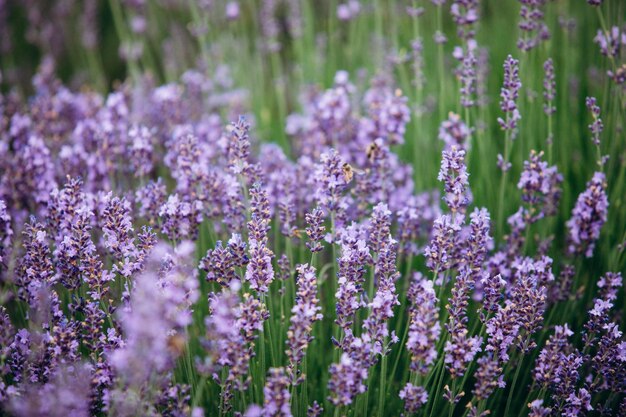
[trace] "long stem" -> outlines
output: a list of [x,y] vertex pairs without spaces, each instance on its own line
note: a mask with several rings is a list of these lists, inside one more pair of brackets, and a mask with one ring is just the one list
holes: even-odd
[[382,359],[381,364],[380,384],[379,397],[379,408],[378,413],[379,417],[385,416],[384,412],[385,406],[385,398],[386,396],[385,385],[387,377],[387,359],[388,355],[385,354]]

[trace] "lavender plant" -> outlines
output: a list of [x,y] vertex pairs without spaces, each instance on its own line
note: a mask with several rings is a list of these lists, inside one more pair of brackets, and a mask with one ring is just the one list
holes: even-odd
[[377,0],[320,1],[280,0],[143,1],[139,0],[0,1],[0,416],[221,416],[588,416],[626,415],[626,340],[623,333],[626,230],[626,139],[625,5],[618,0],[555,3],[542,0],[501,1],[495,14],[492,3],[470,0],[397,3]]

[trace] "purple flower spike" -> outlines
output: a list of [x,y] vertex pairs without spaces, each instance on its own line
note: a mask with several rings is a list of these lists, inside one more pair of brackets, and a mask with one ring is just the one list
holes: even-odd
[[588,126],[592,134],[592,140],[595,145],[598,146],[600,145],[600,135],[604,128],[602,120],[600,117],[600,108],[597,104],[597,101],[595,97],[586,97],[586,106],[591,113],[593,119],[593,123]]
[[262,415],[265,417],[292,417],[290,402],[291,397],[289,389],[289,379],[286,374],[285,369],[281,367],[282,368],[270,368],[266,384],[263,391],[265,397]]
[[517,101],[522,85],[519,76],[519,61],[509,55],[504,63],[504,82],[501,91],[500,109],[505,113],[506,119],[498,118],[498,122],[503,130],[510,132],[510,137],[513,141],[517,134],[517,124],[521,117],[517,105]]
[[439,339],[441,328],[439,321],[438,303],[433,286],[433,282],[424,278],[421,274],[416,273],[413,278],[408,290],[407,297],[411,304],[409,310],[409,324],[408,335],[406,346],[411,355],[411,370],[422,373],[426,373],[437,357],[436,343]]
[[419,386],[415,386],[408,382],[400,392],[399,397],[405,402],[405,411],[411,415],[417,413],[421,407],[425,405],[428,401],[428,393],[423,387]]
[[466,207],[470,203],[471,199],[469,188],[468,174],[465,162],[465,150],[452,146],[450,150],[444,150],[442,153],[441,167],[437,179],[444,183],[444,190],[446,194],[443,198],[453,215],[459,213],[461,218],[464,216]]
[[609,202],[606,192],[607,185],[604,173],[600,172],[596,172],[588,183],[585,191],[580,194],[572,211],[572,216],[566,223],[568,230],[569,253],[573,255],[578,254],[582,254],[587,257],[591,257],[593,252],[602,227],[606,221]]
[[297,386],[305,377],[305,375],[300,375],[297,368],[305,354],[309,343],[313,340],[313,336],[311,335],[313,323],[322,319],[322,314],[318,313],[321,309],[317,295],[317,278],[315,268],[304,264],[297,267],[298,274],[297,281],[298,290],[296,294],[296,303],[292,309],[292,316],[290,320],[291,324],[287,332],[287,342],[288,347],[286,354],[289,361],[289,365],[286,372],[292,384]]
[[441,123],[439,130],[438,138],[444,142],[446,150],[450,151],[454,147],[463,150],[468,147],[471,134],[471,130],[461,119],[460,115],[450,112],[447,119]]

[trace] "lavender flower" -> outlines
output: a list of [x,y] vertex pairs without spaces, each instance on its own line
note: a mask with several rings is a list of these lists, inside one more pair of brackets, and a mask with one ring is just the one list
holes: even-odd
[[250,284],[251,288],[265,294],[269,290],[268,285],[274,280],[274,272],[271,260],[274,255],[267,245],[267,232],[269,228],[270,213],[269,212],[269,205],[266,191],[258,184],[257,184],[250,190],[251,196],[251,204],[252,220],[248,223],[249,237],[249,244],[250,260],[247,266],[245,278]]
[[373,208],[372,215],[370,222],[369,233],[369,243],[372,251],[378,253],[382,251],[387,243],[390,234],[391,218],[391,212],[386,204],[380,203]]
[[361,6],[358,0],[348,0],[346,3],[342,3],[337,6],[336,14],[338,19],[344,21],[348,21],[353,19],[359,14],[361,10]]
[[543,152],[538,153],[532,149],[529,159],[524,162],[524,168],[517,186],[522,190],[522,199],[528,206],[523,210],[524,221],[530,224],[534,223],[545,216],[555,215],[556,213],[561,193],[560,185],[563,181],[563,177],[557,170],[556,166],[549,167],[545,161],[542,161]]
[[[3,271],[7,268],[11,251],[11,244],[13,236],[13,231],[11,225],[11,217],[7,211],[5,200],[0,200],[0,265],[2,265]],[[4,271],[0,276],[0,278],[4,276]]]
[[230,170],[237,175],[249,173],[250,167],[249,161],[250,149],[249,131],[250,125],[243,116],[240,116],[237,122],[233,123],[230,127],[230,133],[227,144],[227,152]]
[[522,37],[518,40],[517,45],[520,50],[527,52],[536,47],[542,42],[549,39],[550,35],[548,27],[543,20],[544,14],[542,8],[548,0],[519,0],[521,4],[520,13],[520,21],[518,26],[522,33]]
[[572,336],[573,332],[566,325],[562,326],[555,326],[554,334],[550,336],[540,353],[536,361],[533,376],[534,381],[542,387],[548,388],[554,384],[558,384],[557,376],[563,357],[573,350],[568,341],[568,337]]
[[310,250],[313,253],[321,251],[323,248],[321,243],[320,243],[324,235],[325,227],[323,224],[324,222],[324,215],[322,210],[318,207],[316,207],[309,213],[305,214],[305,219],[308,226],[306,229],[306,233],[309,238],[309,242],[306,243],[306,245]]
[[457,240],[461,227],[460,220],[455,220],[449,215],[440,215],[434,222],[432,236],[430,243],[423,251],[427,259],[427,266],[433,271],[438,274],[447,271],[455,262],[453,250]]
[[51,375],[50,381],[44,384],[29,383],[21,387],[21,392],[11,397],[6,406],[8,412],[17,417],[86,417],[90,415],[89,404],[89,372],[87,366],[80,364],[60,368]]
[[609,31],[605,32],[601,30],[598,30],[597,34],[593,41],[598,44],[601,54],[610,58],[615,58],[619,56],[621,47],[622,45],[626,45],[626,32],[621,32],[619,27],[613,26]]
[[180,194],[172,194],[160,208],[158,213],[162,223],[161,228],[162,232],[173,242],[179,242],[184,239],[195,238],[197,234],[198,225],[202,222],[202,204],[198,201],[189,202],[181,199]]
[[505,385],[502,373],[503,369],[499,360],[492,352],[491,352],[486,355],[481,357],[477,360],[478,367],[475,374],[476,380],[477,380],[474,388],[472,391],[477,400],[485,400],[499,387],[503,389]]
[[363,304],[360,298],[361,293],[367,266],[373,261],[366,243],[364,240],[354,238],[347,242],[342,243],[341,251],[342,255],[338,260],[339,267],[338,276],[338,288],[335,295],[336,301],[336,318],[335,322],[346,332],[348,332],[353,322],[353,317],[358,308]]
[[[363,327],[364,333],[368,342],[372,343],[372,354],[388,355],[387,339],[389,336],[389,331],[387,327],[387,323],[394,315],[393,310],[394,306],[399,304],[398,298],[395,289],[395,281],[398,279],[399,275],[395,268],[395,257],[397,246],[396,242],[389,237],[388,242],[378,256],[376,260],[375,273],[378,279],[378,287],[373,299],[369,304],[370,312],[369,316],[363,321]],[[390,339],[392,343],[397,343],[397,338],[393,332]]]
[[[243,390],[247,388],[249,381],[246,377],[248,373],[251,359],[254,355],[254,341],[256,337],[255,332],[262,330],[264,322],[268,316],[265,306],[249,295],[245,295],[245,307],[239,304],[239,299],[237,295],[240,285],[238,281],[233,281],[228,288],[217,294],[209,295],[210,314],[205,320],[207,331],[207,337],[204,342],[205,347],[210,353],[211,362],[201,364],[200,370],[206,373],[213,373],[214,377],[221,386],[221,396],[223,400],[225,410],[230,410],[233,393],[233,389]],[[228,366],[227,376],[225,380],[219,379],[217,371]]]
[[475,32],[473,28],[474,24],[479,20],[478,8],[479,4],[478,0],[455,0],[452,4],[450,10],[453,19],[457,26],[457,33],[460,39],[467,41],[475,37]]
[[539,399],[533,401],[528,404],[530,410],[529,417],[547,417],[551,415],[551,408],[543,406],[543,400]]
[[331,212],[335,212],[339,209],[341,196],[343,191],[351,181],[353,177],[353,173],[352,169],[341,157],[338,152],[334,150],[330,151],[321,155],[321,159],[315,174],[317,186],[315,196],[318,201],[320,208],[327,210]]
[[584,388],[580,388],[577,392],[573,392],[567,397],[563,415],[567,417],[574,417],[579,416],[581,412],[588,412],[593,410],[593,407],[591,405],[591,394]]
[[166,203],[167,190],[161,178],[158,178],[157,181],[149,181],[145,186],[138,188],[135,194],[135,198],[139,205],[138,213],[140,217],[145,218],[151,226],[156,226],[158,222],[158,215],[160,208]]
[[556,108],[554,104],[556,93],[556,86],[554,68],[553,62],[551,58],[548,58],[544,63],[543,67],[544,71],[544,75],[543,88],[544,88],[543,95],[545,101],[544,106],[544,113],[549,116],[556,112]]
[[472,107],[476,104],[476,100],[474,99],[477,89],[477,79],[476,70],[477,60],[473,51],[471,49],[462,55],[462,61],[459,76],[461,84],[460,91],[460,101],[462,106],[467,108]]
[[506,114],[506,119],[498,118],[498,122],[503,130],[509,132],[511,140],[514,140],[517,133],[517,124],[521,117],[516,103],[519,95],[519,91],[522,85],[519,77],[518,68],[519,62],[509,55],[504,63],[504,81],[500,96],[501,96],[500,106],[502,111]]
[[359,394],[365,392],[367,388],[364,384],[368,374],[367,367],[350,357],[347,353],[343,353],[339,363],[332,364],[329,370],[330,378],[328,384],[328,388],[330,392],[329,400],[336,406],[341,406],[350,405],[355,397]]
[[441,328],[438,320],[439,316],[437,307],[438,303],[433,286],[432,281],[427,280],[417,272],[413,277],[407,294],[407,298],[411,304],[409,310],[408,336],[406,346],[411,355],[411,370],[422,373],[426,373],[437,357],[436,343],[439,339]]
[[297,281],[298,290],[296,294],[296,303],[292,309],[292,316],[290,320],[291,324],[287,332],[287,338],[286,342],[288,346],[286,354],[289,361],[289,365],[286,371],[293,385],[297,385],[306,375],[300,376],[297,368],[306,353],[306,349],[313,338],[311,334],[314,322],[322,319],[322,314],[318,313],[321,309],[317,295],[317,279],[314,267],[303,264],[297,267],[298,274]]
[[425,76],[424,67],[423,46],[423,42],[421,38],[417,38],[411,42],[412,58],[413,78],[412,82],[417,88],[421,90],[424,86],[426,81]]
[[444,190],[446,194],[443,198],[453,215],[459,213],[461,217],[465,214],[465,210],[470,201],[468,176],[469,177],[465,163],[465,151],[454,146],[449,151],[445,150],[442,153],[441,167],[437,179],[444,183]]
[[148,175],[153,169],[153,154],[152,135],[150,131],[147,127],[142,125],[143,126],[134,126],[129,129],[128,134],[129,139],[132,143],[130,150],[130,159],[132,162],[132,167],[135,177],[143,177]]
[[105,207],[102,214],[104,245],[113,255],[116,262],[114,266],[114,271],[119,271],[123,276],[128,277],[139,268],[131,262],[138,256],[136,245],[134,243],[134,233],[130,211],[130,202],[124,199],[113,197],[110,193],[104,200]]
[[20,262],[16,279],[16,284],[19,289],[18,294],[22,300],[28,301],[32,306],[36,301],[38,297],[38,292],[41,287],[47,284],[54,284],[56,281],[52,262],[50,259],[50,251],[47,233],[44,227],[41,223],[37,223],[33,216],[29,224],[26,224],[24,234],[25,239],[23,243],[25,253]]
[[469,145],[469,140],[471,135],[471,131],[461,119],[459,115],[451,112],[448,116],[448,119],[441,123],[439,130],[438,138],[444,142],[445,146],[445,150],[450,151],[455,147],[461,150],[465,150]]
[[146,383],[153,382],[156,375],[162,375],[173,368],[176,357],[181,354],[186,342],[184,328],[191,323],[190,305],[197,300],[197,280],[189,263],[194,250],[193,244],[187,242],[180,245],[173,258],[165,246],[157,247],[151,256],[147,270],[136,278],[131,298],[130,310],[121,312],[121,319],[126,337],[124,346],[111,353],[111,363],[122,381],[134,389],[140,390]]
[[270,368],[266,384],[263,391],[265,397],[262,416],[267,417],[273,417],[277,416],[282,417],[291,417],[290,399],[291,397],[289,389],[289,379],[287,376],[284,368]]
[[317,417],[321,416],[324,410],[323,407],[321,407],[317,401],[314,401],[312,405],[308,407],[307,412],[307,417]]
[[606,190],[607,186],[605,176],[602,172],[596,172],[588,183],[585,191],[579,195],[576,204],[573,209],[571,218],[566,223],[568,230],[568,250],[570,254],[583,254],[587,257],[591,257],[595,247],[595,243],[599,237],[600,231],[607,219],[608,201]]
[[600,146],[600,135],[603,130],[603,123],[600,117],[600,108],[597,104],[596,98],[592,97],[586,97],[586,106],[591,113],[593,119],[593,123],[588,126],[592,134],[592,141],[596,146]]
[[446,327],[450,335],[450,340],[446,341],[444,349],[445,355],[444,361],[453,378],[463,376],[466,371],[467,364],[472,361],[475,355],[481,350],[482,338],[478,336],[469,337],[469,331],[466,326],[467,318],[467,309],[469,294],[473,287],[473,283],[471,275],[471,269],[465,264],[460,271],[453,286],[449,305],[446,306],[449,312],[449,320]]
[[409,382],[404,387],[399,394],[400,399],[404,400],[405,406],[405,411],[410,414],[414,414],[418,412],[421,407],[425,405],[428,401],[428,393],[423,387],[419,386],[415,386]]

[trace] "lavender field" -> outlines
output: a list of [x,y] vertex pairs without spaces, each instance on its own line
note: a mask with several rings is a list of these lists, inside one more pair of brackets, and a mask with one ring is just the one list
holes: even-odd
[[615,0],[0,0],[0,416],[28,417],[139,416],[189,417],[442,416],[446,417],[525,416],[626,416],[626,349],[623,277],[626,267],[626,1]]

